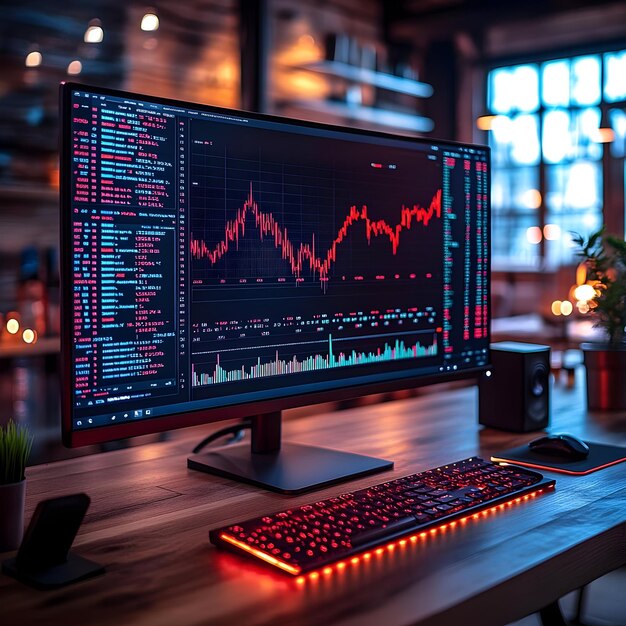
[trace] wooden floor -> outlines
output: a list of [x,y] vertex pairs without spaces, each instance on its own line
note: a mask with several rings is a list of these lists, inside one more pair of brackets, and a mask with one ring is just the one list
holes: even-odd
[[[207,430],[196,428],[177,432],[167,441],[33,467],[28,470],[27,518],[40,499],[85,490],[93,502],[75,545],[77,553],[106,565],[107,575],[61,590],[42,593],[23,586],[4,576],[0,576],[0,612],[3,624],[133,624],[142,625],[229,624],[339,624],[348,625],[439,624],[500,625],[517,620],[599,576],[626,563],[626,463],[583,477],[557,476],[557,491],[387,554],[365,565],[350,567],[340,574],[298,586],[287,576],[210,546],[207,530],[478,454],[485,456],[532,439],[537,434],[515,435],[477,427],[477,393],[474,387],[451,389],[433,386],[428,394],[333,411],[329,406],[289,412],[284,423],[284,438],[395,459],[395,470],[310,494],[287,497],[186,469],[186,455]],[[626,415],[586,415],[580,380],[572,390],[558,385],[553,402],[553,431],[566,431],[589,440],[626,445]]]

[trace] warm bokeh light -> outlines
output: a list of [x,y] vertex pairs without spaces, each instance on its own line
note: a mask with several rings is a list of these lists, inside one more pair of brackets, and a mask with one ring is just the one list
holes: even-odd
[[581,284],[575,289],[574,294],[575,298],[579,301],[586,302],[594,298],[596,294],[595,289],[591,285],[587,284]]
[[546,224],[543,229],[543,235],[546,240],[556,240],[560,239],[562,231],[559,225],[555,224]]
[[[283,47],[277,54],[277,61],[281,64],[291,67],[291,66],[304,65],[319,61],[322,55],[320,48],[305,35],[290,45]],[[318,76],[317,78],[323,81],[322,77]]]
[[522,201],[525,207],[532,209],[536,209],[540,207],[542,200],[542,196],[538,189],[529,189],[523,193],[522,197]]
[[146,31],[154,31],[158,29],[160,24],[159,19],[157,15],[153,13],[147,13],[142,17],[141,24],[141,30]]
[[68,75],[77,75],[81,73],[82,69],[82,63],[78,60],[74,60],[69,63],[67,70]]
[[303,47],[314,47],[316,43],[314,38],[313,36],[309,34],[304,34],[306,35],[301,35],[298,39],[298,44]]
[[238,68],[232,63],[226,61],[215,68],[215,74],[219,82],[228,84],[232,84],[237,78],[237,74]]
[[476,125],[479,130],[487,131],[491,130],[494,121],[497,116],[495,115],[485,115],[478,117],[476,121]]
[[607,127],[605,128],[598,128],[593,134],[592,139],[597,143],[612,143],[615,139],[615,134],[612,128]]
[[104,36],[104,32],[101,26],[96,24],[88,26],[83,38],[86,43],[99,43],[103,41]]
[[541,229],[537,226],[532,226],[527,229],[526,233],[526,237],[529,243],[534,244],[539,244],[542,239],[542,233]]
[[41,65],[42,61],[42,54],[38,51],[32,51],[26,56],[25,63],[25,67],[37,67]]
[[573,306],[571,302],[567,300],[561,302],[560,308],[560,312],[562,316],[567,316],[571,314],[573,310]]
[[587,278],[587,267],[585,262],[581,262],[577,267],[576,272],[576,285],[582,285],[586,282]]
[[18,320],[16,319],[9,319],[6,324],[6,328],[8,333],[13,334],[17,334],[19,330],[20,326]]
[[26,328],[23,332],[22,334],[22,338],[25,343],[30,344],[35,343],[36,341],[36,332],[30,328]]
[[551,310],[552,314],[556,316],[560,316],[561,314],[561,307],[562,303],[560,300],[556,300],[552,302],[551,306]]
[[576,304],[577,310],[582,314],[587,314],[590,310],[590,308],[588,302],[582,301],[578,301]]

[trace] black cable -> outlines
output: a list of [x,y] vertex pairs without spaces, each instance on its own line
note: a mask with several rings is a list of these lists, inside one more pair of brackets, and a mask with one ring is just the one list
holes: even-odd
[[229,434],[234,435],[225,443],[228,445],[238,442],[243,438],[245,433],[244,431],[251,428],[251,422],[246,420],[239,423],[219,430],[209,435],[193,448],[193,453],[198,453],[209,444],[214,441]]

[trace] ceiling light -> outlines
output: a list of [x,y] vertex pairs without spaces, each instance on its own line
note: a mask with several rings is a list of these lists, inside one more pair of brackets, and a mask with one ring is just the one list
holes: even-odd
[[99,23],[90,23],[84,34],[84,41],[87,43],[99,43],[103,41],[104,36],[104,32],[102,28]]
[[153,13],[147,13],[142,17],[141,26],[141,30],[146,31],[156,31],[159,27],[159,19],[157,15]]
[[77,75],[81,73],[82,69],[82,63],[78,60],[74,60],[69,63],[69,64],[67,68],[67,73],[70,75]]
[[38,51],[32,51],[27,54],[25,61],[25,67],[36,67],[41,65],[42,61],[42,54]]

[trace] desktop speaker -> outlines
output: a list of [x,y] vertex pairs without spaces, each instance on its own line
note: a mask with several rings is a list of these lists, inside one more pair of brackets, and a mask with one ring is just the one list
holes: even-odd
[[479,423],[493,428],[517,432],[527,432],[545,429],[549,422],[550,346],[515,342],[499,342],[490,345],[492,367],[490,371],[482,374],[479,383]]

